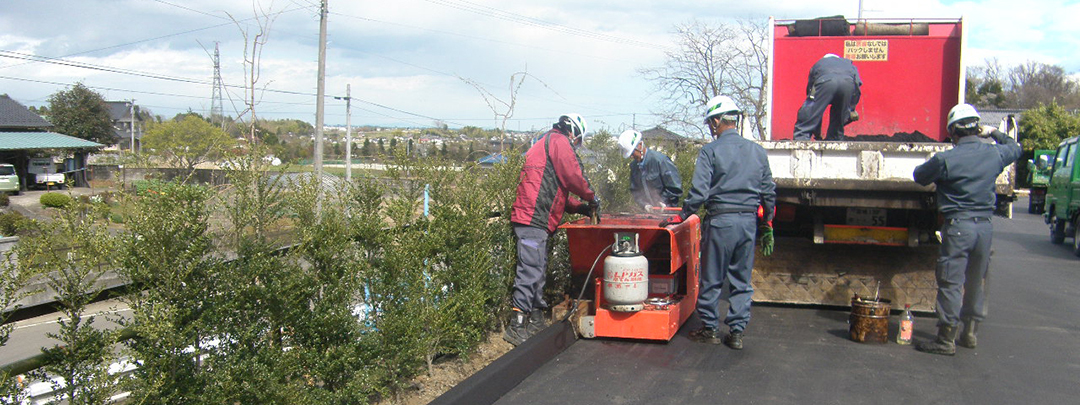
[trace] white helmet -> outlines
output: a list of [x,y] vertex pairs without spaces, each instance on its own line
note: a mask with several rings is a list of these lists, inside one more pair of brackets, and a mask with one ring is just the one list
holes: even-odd
[[737,120],[737,116],[741,114],[741,110],[730,97],[723,95],[719,95],[710,99],[706,105],[707,111],[704,118],[706,122],[713,117],[720,117],[722,120],[731,121]]
[[582,137],[587,131],[586,123],[584,119],[580,114],[574,113],[568,113],[560,116],[559,121],[560,123],[567,122],[572,133],[568,135],[575,137]]
[[638,130],[629,129],[620,134],[618,141],[618,145],[622,151],[625,158],[629,158],[633,152],[642,142],[643,136]]
[[958,104],[949,111],[947,118],[947,129],[952,133],[956,129],[973,129],[978,127],[980,116],[974,107],[968,104]]

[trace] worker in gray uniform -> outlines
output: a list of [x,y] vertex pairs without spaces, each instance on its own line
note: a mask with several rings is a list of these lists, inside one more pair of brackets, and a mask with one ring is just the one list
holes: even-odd
[[[696,212],[704,205],[707,212],[702,232],[700,285],[696,311],[703,325],[701,329],[691,332],[689,336],[694,341],[716,344],[722,343],[735,350],[743,348],[743,334],[749,320],[752,294],[751,277],[754,259],[755,235],[761,239],[763,254],[772,252],[772,234],[771,221],[774,211],[776,195],[775,186],[765,150],[758,144],[740,136],[738,130],[742,112],[729,97],[721,95],[713,98],[707,103],[706,123],[715,139],[700,149],[689,193],[679,214],[662,222],[661,226],[680,222]],[[724,321],[730,332],[721,340],[718,333],[721,289],[726,279],[728,283],[729,307]],[[758,218],[759,206],[763,209],[764,217]]]
[[825,140],[843,140],[845,126],[858,119],[855,108],[861,97],[860,87],[862,83],[858,70],[850,60],[833,54],[827,54],[812,66],[809,74],[807,86],[807,97],[798,112],[793,136],[794,140],[810,140],[815,136],[820,136],[823,115],[826,109],[831,106],[829,124],[826,134]]
[[630,164],[630,191],[636,203],[647,210],[654,208],[661,208],[677,206],[682,195],[682,180],[676,167],[669,157],[645,146],[641,132],[631,129],[623,132],[619,137],[617,142],[625,158],[629,158],[633,160]]
[[[920,343],[915,346],[917,350],[934,354],[955,355],[957,343],[964,347],[975,348],[978,325],[986,316],[986,283],[990,258],[993,229],[991,219],[996,203],[995,180],[1004,169],[1019,158],[1022,149],[1018,143],[993,127],[979,125],[979,116],[975,108],[967,104],[959,104],[950,110],[947,120],[947,127],[955,146],[949,150],[938,153],[914,170],[913,179],[921,185],[935,184],[938,209],[945,221],[941,229],[941,247],[936,272],[938,288],[936,305],[938,333],[935,340]],[[957,341],[958,326],[962,323],[964,330]],[[983,137],[992,138],[997,144],[984,143]]]

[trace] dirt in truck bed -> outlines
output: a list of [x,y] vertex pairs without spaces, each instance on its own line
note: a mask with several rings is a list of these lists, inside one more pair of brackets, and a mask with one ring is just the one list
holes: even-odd
[[911,132],[913,133],[900,132],[890,135],[870,135],[844,136],[843,141],[856,142],[896,142],[919,143],[928,143],[941,142],[918,131]]

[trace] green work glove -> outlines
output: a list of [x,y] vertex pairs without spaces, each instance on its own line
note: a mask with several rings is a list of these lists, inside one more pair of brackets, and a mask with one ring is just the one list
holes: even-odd
[[761,248],[761,252],[763,256],[770,256],[774,250],[774,239],[772,226],[765,224],[759,225],[758,234],[758,241]]

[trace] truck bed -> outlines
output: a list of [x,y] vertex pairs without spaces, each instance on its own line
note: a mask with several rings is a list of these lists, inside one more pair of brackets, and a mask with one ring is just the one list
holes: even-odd
[[[921,195],[908,193],[906,198],[890,197],[883,201],[877,198],[869,198],[875,192],[901,192],[932,193],[935,186],[921,186],[913,181],[912,174],[915,168],[937,153],[950,149],[950,143],[847,142],[782,141],[763,141],[759,143],[766,149],[774,179],[780,194],[778,198],[782,201],[794,203],[807,203],[805,191],[819,191],[811,200],[818,200],[813,205],[836,206],[861,206],[886,208],[927,209]],[[996,193],[1004,195],[1012,195],[1014,169],[1010,168],[998,176]],[[842,202],[826,198],[829,191],[847,195]],[[852,198],[860,200],[880,200],[876,203],[867,201],[854,205],[850,204]]]

